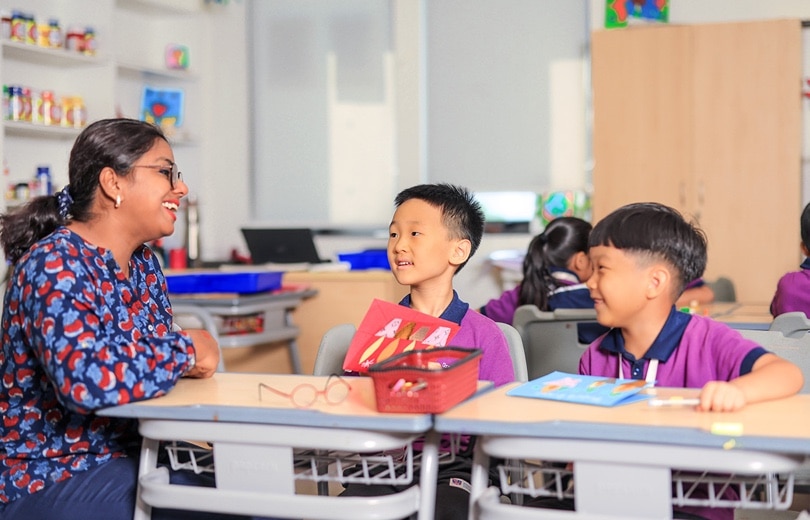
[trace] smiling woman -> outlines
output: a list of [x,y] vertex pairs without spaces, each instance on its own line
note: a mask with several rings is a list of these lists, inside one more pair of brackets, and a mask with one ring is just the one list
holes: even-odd
[[[189,193],[174,162],[173,151],[158,126],[130,119],[108,119],[93,123],[80,134],[72,149],[69,162],[69,184],[56,194],[36,198],[17,211],[0,216],[0,240],[10,267],[3,309],[0,371],[5,391],[0,396],[0,407],[5,419],[0,425],[0,515],[5,519],[60,517],[68,520],[92,517],[119,520],[133,518],[140,439],[135,421],[95,416],[99,409],[160,396],[170,391],[181,377],[210,377],[218,366],[219,350],[214,338],[205,330],[175,330],[165,279],[155,255],[145,243],[173,233],[179,201]],[[201,485],[211,485],[198,475],[173,472],[172,481]],[[183,512],[154,510],[151,518],[185,518]]]

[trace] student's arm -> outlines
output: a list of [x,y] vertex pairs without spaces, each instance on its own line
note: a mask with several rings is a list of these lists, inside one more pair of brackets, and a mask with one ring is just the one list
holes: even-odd
[[711,381],[704,386],[701,392],[699,410],[706,411],[736,411],[748,404],[789,396],[795,394],[802,388],[804,381],[801,370],[795,365],[771,353],[767,353],[759,357],[754,364],[751,372],[727,382],[719,381]]

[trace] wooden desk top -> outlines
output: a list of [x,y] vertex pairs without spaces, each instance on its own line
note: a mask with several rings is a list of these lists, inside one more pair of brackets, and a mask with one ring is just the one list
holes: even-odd
[[707,315],[718,321],[730,323],[752,323],[769,324],[773,319],[770,313],[770,305],[765,303],[718,302],[700,306],[697,313]]
[[432,426],[432,417],[428,414],[385,414],[377,411],[373,381],[370,377],[345,377],[351,386],[348,397],[341,404],[329,405],[320,395],[312,406],[304,409],[296,408],[289,398],[264,390],[259,401],[259,382],[289,393],[299,384],[313,384],[318,391],[324,388],[327,377],[305,375],[237,373],[221,372],[208,379],[183,378],[166,396],[149,400],[101,410],[97,414],[102,415],[148,419],[173,419],[193,421],[207,421],[323,427],[363,428],[402,432],[425,432]]
[[[507,396],[505,392],[521,383],[512,383],[471,399],[435,418],[434,424],[436,429],[443,432],[458,432],[486,435],[612,440],[634,442],[765,450],[792,453],[810,453],[810,395],[802,394],[783,399],[750,405],[738,412],[727,413],[713,412],[698,412],[692,407],[651,407],[646,400],[622,406],[608,407],[574,404],[541,399]],[[655,392],[661,397],[673,396],[696,397],[699,391],[695,389],[656,388]]]

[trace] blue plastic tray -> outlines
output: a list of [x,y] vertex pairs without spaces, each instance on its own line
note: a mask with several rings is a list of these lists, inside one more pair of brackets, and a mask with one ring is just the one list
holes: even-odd
[[388,269],[390,268],[386,249],[370,249],[360,252],[338,253],[338,260],[350,263],[350,270],[383,269]]
[[283,272],[239,272],[237,273],[205,273],[167,274],[166,279],[169,291],[173,294],[194,293],[237,293],[244,294],[273,291],[281,288]]

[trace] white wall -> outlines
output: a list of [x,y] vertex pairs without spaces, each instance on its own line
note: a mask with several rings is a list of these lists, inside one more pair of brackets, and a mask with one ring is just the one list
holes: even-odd
[[[250,121],[255,109],[249,102],[248,68],[251,46],[244,36],[247,32],[247,4],[250,0],[212,8],[221,10],[210,22],[210,61],[204,74],[209,109],[205,125],[216,145],[204,151],[204,160],[212,166],[199,191],[202,209],[203,255],[204,259],[227,259],[233,247],[245,251],[239,230],[240,226],[250,221],[249,202],[254,191],[250,181]],[[393,79],[396,142],[393,151],[395,190],[426,180],[427,159],[424,138],[426,100],[423,55],[417,39],[426,26],[424,2],[411,0],[391,0],[392,23],[390,36],[396,50],[389,74]],[[587,120],[577,121],[578,114],[588,111],[587,90],[569,80],[578,77],[587,84],[587,61],[566,60],[554,66],[550,74],[550,117],[553,121],[552,141],[551,184],[555,187],[577,186],[588,182],[587,162],[589,157]],[[772,0],[765,2],[750,0],[671,0],[670,15],[671,23],[700,23],[782,17],[810,18],[810,0]],[[500,290],[485,260],[490,251],[501,249],[526,249],[530,235],[487,235],[481,249],[457,279],[457,286],[463,298],[478,307]],[[351,251],[379,244],[381,239],[340,237],[318,238],[322,256],[329,256],[338,251]],[[583,23],[600,30],[604,19],[604,0],[581,0],[589,5]],[[506,173],[498,172],[499,178],[508,179]],[[390,202],[391,194],[386,192],[384,196]],[[569,78],[558,82],[555,77]],[[500,6],[502,0],[491,0]]]

